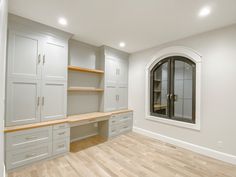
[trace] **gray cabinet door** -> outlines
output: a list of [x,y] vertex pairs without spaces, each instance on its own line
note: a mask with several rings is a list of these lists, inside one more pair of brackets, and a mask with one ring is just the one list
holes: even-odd
[[123,109],[127,109],[128,107],[128,88],[126,87],[121,87],[123,86],[117,88],[118,99],[117,104],[117,109],[119,110]]
[[58,119],[66,118],[67,97],[67,85],[65,82],[45,81],[42,84],[42,98],[41,117],[41,121],[46,121]]
[[66,43],[62,41],[58,41],[55,39],[51,39],[53,40],[48,40],[44,41],[44,53],[42,57],[43,57],[43,80],[58,81],[66,81],[67,79],[67,70],[68,62],[67,47],[67,43]]
[[42,39],[39,37],[35,35],[29,33],[25,33],[12,30],[9,30],[8,41],[8,55],[7,62],[8,78],[21,78],[36,79],[40,79],[41,77],[41,57],[42,59],[41,53]]
[[105,112],[114,111],[117,109],[117,101],[118,99],[117,90],[116,86],[106,86],[105,91],[104,98],[105,96],[104,105],[104,110]]
[[128,85],[128,60],[122,59],[117,59],[117,85],[123,87],[127,87]]
[[9,126],[26,124],[38,122],[40,121],[40,82],[36,80],[24,79],[9,79],[7,84],[6,113],[6,125]]

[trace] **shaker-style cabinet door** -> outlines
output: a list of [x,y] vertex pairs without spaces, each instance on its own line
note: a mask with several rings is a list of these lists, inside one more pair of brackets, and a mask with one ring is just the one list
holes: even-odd
[[67,45],[65,42],[53,40],[46,40],[48,41],[44,41],[44,53],[42,57],[43,63],[43,80],[58,81],[66,81],[67,79],[67,65],[68,67]]
[[113,111],[117,109],[117,103],[118,99],[117,90],[116,86],[106,86],[105,91],[104,98],[105,96],[104,103],[104,111],[106,112]]
[[40,85],[39,81],[35,80],[23,79],[9,79],[7,85],[6,107],[6,126],[12,126],[17,125],[28,124],[38,122],[40,121]]
[[42,53],[41,55],[42,49],[42,39],[39,37],[35,35],[29,33],[16,31],[12,30],[9,30],[8,39],[7,63],[8,78],[19,78],[36,79],[40,79],[41,77],[41,73]]
[[105,62],[105,85],[108,86],[116,86],[117,82],[117,71],[118,73],[117,66],[117,61],[113,58],[106,57]]
[[128,107],[128,88],[126,87],[118,87],[117,90],[118,97],[117,108],[119,110],[123,109],[127,109]]
[[42,98],[41,117],[41,121],[46,121],[58,119],[66,118],[67,98],[67,85],[65,82],[45,81],[42,84]]
[[127,87],[128,85],[128,60],[122,59],[117,59],[117,85],[123,87]]

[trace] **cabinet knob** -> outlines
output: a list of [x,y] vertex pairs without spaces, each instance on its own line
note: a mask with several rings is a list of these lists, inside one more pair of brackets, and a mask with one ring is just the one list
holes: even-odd
[[41,54],[39,54],[38,57],[38,64],[40,64],[41,60]]

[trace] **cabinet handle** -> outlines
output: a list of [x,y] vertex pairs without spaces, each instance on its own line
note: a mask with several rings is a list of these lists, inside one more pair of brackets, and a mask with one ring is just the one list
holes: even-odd
[[58,135],[64,135],[66,133],[64,132],[60,132],[62,133],[58,133]]
[[64,148],[65,146],[63,143],[62,145],[58,145],[58,148]]
[[40,97],[38,95],[37,100],[37,106],[39,106],[40,102]]
[[119,102],[119,95],[117,95],[118,99]]
[[43,95],[42,100],[42,105],[44,105],[45,100]]
[[43,58],[43,64],[45,64],[45,58],[46,58],[44,53]]
[[33,154],[28,154],[24,157],[28,158],[33,157],[37,155],[36,153],[31,153]]
[[31,137],[27,137],[24,139],[29,140],[36,139],[37,137],[38,136],[33,136]]
[[41,60],[41,54],[39,54],[38,57],[38,64],[40,64]]

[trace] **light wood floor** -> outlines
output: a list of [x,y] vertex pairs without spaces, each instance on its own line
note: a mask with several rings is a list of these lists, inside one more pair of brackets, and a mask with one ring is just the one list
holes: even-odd
[[216,160],[200,155],[184,149],[180,148],[134,133],[129,133],[113,139],[106,142],[98,137],[94,137],[89,139],[71,144],[71,152],[67,155],[51,160],[44,161],[18,170],[9,174],[9,177],[98,177],[160,177],[236,177],[236,166],[232,165]]

